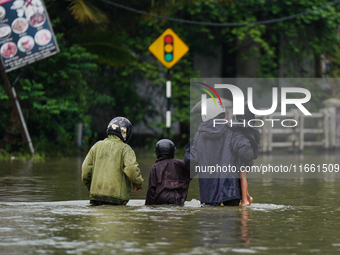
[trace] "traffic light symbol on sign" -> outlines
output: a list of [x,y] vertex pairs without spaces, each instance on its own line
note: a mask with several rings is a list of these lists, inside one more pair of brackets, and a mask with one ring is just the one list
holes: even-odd
[[176,35],[173,30],[169,28],[164,31],[161,36],[158,37],[149,47],[150,52],[168,69],[172,68],[189,50],[188,46]]
[[173,52],[174,48],[173,43],[173,37],[170,35],[166,35],[164,38],[164,58],[166,62],[171,62],[173,59]]

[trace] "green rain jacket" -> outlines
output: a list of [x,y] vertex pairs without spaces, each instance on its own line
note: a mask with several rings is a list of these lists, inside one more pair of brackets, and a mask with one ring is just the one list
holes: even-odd
[[125,143],[118,137],[114,135],[110,135],[105,140],[99,141],[91,148],[82,165],[82,181],[90,192],[90,200],[94,200],[108,202],[118,204],[126,204],[130,198],[131,184],[132,183],[134,187],[142,188],[143,179],[133,150],[129,145]]

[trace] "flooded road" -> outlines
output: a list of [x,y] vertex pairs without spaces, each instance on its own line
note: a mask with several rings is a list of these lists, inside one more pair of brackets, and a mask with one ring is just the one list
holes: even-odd
[[[82,157],[34,162],[2,161],[0,168],[0,254],[8,255],[19,254],[174,254],[338,254],[340,250],[340,197],[340,178],[249,178],[249,192],[255,199],[251,207],[199,207],[198,182],[195,178],[190,185],[188,198],[185,206],[144,206],[148,174],[154,159],[138,159],[146,184],[141,194],[133,196],[127,206],[110,206],[90,207],[88,203],[88,192],[80,181]],[[308,155],[260,156],[256,163],[294,162],[339,163],[336,153],[327,155]]]

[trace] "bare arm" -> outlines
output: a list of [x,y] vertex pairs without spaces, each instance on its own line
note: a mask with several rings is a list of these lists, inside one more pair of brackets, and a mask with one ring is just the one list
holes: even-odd
[[252,160],[248,162],[249,167],[250,166],[253,166],[254,164],[254,160]]

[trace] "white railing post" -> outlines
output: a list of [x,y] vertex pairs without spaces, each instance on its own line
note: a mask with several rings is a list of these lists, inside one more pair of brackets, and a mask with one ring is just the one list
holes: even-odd
[[302,152],[304,148],[304,115],[302,114],[300,114],[299,119],[300,119],[299,124],[300,128],[299,129],[300,133],[299,131],[299,148],[300,152]]
[[336,141],[336,107],[329,107],[328,110],[329,118],[330,126],[329,124],[330,129],[329,133],[330,137],[330,146],[331,148],[335,148],[337,146]]

